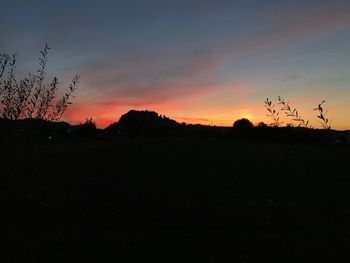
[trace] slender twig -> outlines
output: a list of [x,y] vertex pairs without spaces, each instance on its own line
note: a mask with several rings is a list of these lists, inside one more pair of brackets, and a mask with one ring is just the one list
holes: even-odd
[[275,108],[276,104],[275,104],[268,98],[264,101],[264,105],[266,109],[269,112],[265,115],[269,117],[274,121],[269,125],[276,127],[278,127],[283,123],[281,122],[280,121],[279,113]]
[[324,129],[326,129],[330,130],[331,128],[330,122],[328,118],[327,119],[328,110],[324,110],[322,106],[327,101],[323,100],[316,108],[314,108],[315,111],[319,111],[318,112],[317,118],[321,120],[321,124]]
[[4,90],[4,87],[3,76],[5,72],[7,65],[9,61],[9,56],[6,54],[0,54],[0,96],[1,96]]
[[6,81],[5,79],[4,89],[3,93],[4,93],[1,103],[3,105],[2,114],[3,118],[10,119],[16,119],[15,108],[16,89],[18,84],[15,77],[16,61],[16,54],[13,54],[10,59],[8,63],[9,65],[8,76]]
[[313,127],[309,124],[309,121],[305,121],[301,116],[297,109],[290,106],[289,101],[285,101],[282,97],[278,96],[278,104],[282,105],[281,106],[281,110],[285,113],[285,115],[292,118],[293,119],[291,120],[296,122],[298,127],[311,128]]
[[31,118],[35,116],[36,118],[40,118],[41,110],[39,103],[40,104],[41,95],[44,91],[45,88],[43,82],[45,78],[46,73],[46,69],[48,58],[48,52],[50,48],[47,43],[45,43],[44,48],[40,51],[41,55],[38,60],[39,60],[39,69],[37,70],[36,79],[36,86],[35,86],[33,95],[30,101],[30,104],[28,110],[28,117]]
[[51,113],[49,118],[50,120],[55,121],[61,118],[63,114],[66,110],[69,104],[70,105],[71,103],[70,98],[75,96],[72,94],[76,91],[78,83],[79,83],[79,77],[77,74],[73,79],[71,83],[66,90],[65,94],[63,96],[56,104],[53,111]]

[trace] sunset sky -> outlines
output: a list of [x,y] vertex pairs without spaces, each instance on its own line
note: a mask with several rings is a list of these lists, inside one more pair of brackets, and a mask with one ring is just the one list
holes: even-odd
[[58,75],[62,89],[76,73],[82,77],[74,102],[64,116],[64,120],[74,123],[84,122],[86,118],[93,117],[101,128],[119,119],[120,115],[131,109],[152,110],[181,122],[231,126],[235,119],[245,117],[256,123],[260,121],[271,122],[266,118],[263,103],[267,96],[272,99],[282,96],[298,109],[303,117],[309,120],[314,127],[320,127],[313,108],[325,98],[332,126],[337,129],[350,129],[350,0],[263,0],[142,0],[91,1],[87,0],[48,0],[44,1],[28,0],[13,0],[1,3],[0,27],[1,31],[0,50],[9,53],[18,53],[18,75],[35,69],[40,50],[46,41],[51,47],[48,66],[48,77]]

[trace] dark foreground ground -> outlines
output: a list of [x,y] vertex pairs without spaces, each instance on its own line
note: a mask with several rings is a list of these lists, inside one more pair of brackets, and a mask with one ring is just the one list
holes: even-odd
[[348,145],[323,144],[300,144],[249,142],[226,139],[135,139],[68,140],[54,143],[49,141],[38,143],[2,142],[0,159],[1,207],[1,239],[7,244],[2,247],[0,262],[228,262],[350,262],[350,149]]

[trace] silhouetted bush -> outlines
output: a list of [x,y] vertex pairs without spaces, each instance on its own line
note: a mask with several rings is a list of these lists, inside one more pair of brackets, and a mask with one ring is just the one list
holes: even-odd
[[268,125],[267,124],[263,122],[259,122],[257,125],[257,127],[262,128],[268,127]]
[[97,130],[96,125],[93,119],[91,118],[89,118],[85,121],[86,122],[77,126],[78,129],[77,130],[79,136],[88,137],[96,137],[97,135]]
[[50,83],[45,83],[45,79],[47,68],[49,46],[46,43],[44,47],[41,51],[41,57],[39,57],[39,67],[35,73],[30,73],[22,79],[17,79],[15,75],[16,65],[16,55],[9,55],[5,53],[0,53],[0,117],[7,119],[14,120],[30,118],[53,121],[58,121],[71,103],[70,100],[77,88],[79,76],[75,76],[70,84],[61,98],[57,99],[58,81],[57,77],[54,77]]
[[248,129],[253,127],[254,125],[253,126],[252,122],[245,118],[241,118],[243,119],[236,120],[233,125],[233,128],[238,129]]

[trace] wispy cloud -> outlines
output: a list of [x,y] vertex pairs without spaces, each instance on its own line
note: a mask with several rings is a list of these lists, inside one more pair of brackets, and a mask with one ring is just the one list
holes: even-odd
[[275,77],[274,80],[285,82],[293,81],[298,79],[301,77],[298,75],[288,75],[290,76],[279,77]]

